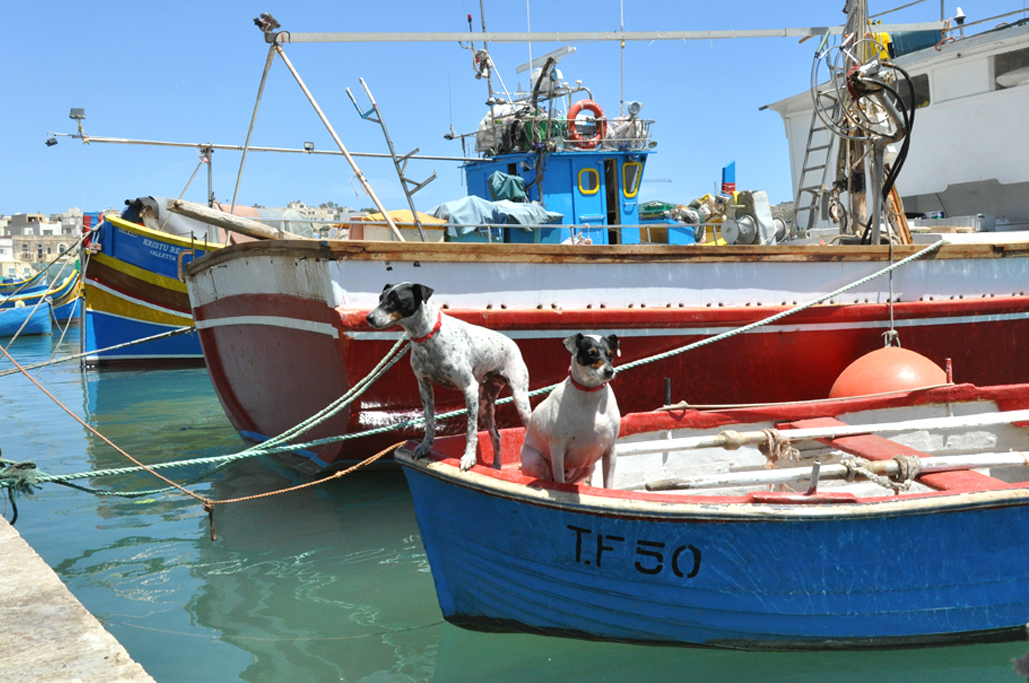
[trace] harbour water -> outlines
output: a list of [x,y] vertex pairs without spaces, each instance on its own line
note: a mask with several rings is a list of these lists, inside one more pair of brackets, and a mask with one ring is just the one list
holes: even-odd
[[[196,501],[175,493],[134,498],[104,497],[50,483],[31,497],[18,499],[18,529],[83,603],[159,683],[327,681],[386,683],[414,681],[760,681],[1017,682],[1010,660],[1026,653],[1026,642],[890,651],[803,653],[755,653],[637,646],[513,634],[488,634],[463,631],[442,620],[403,475],[396,470],[357,474],[291,494],[219,507],[216,513],[217,541],[210,540],[207,516]],[[242,444],[225,418],[204,369],[80,371],[76,363],[48,367],[37,376],[59,401],[134,456],[149,463],[238,451]],[[21,375],[0,377],[0,448],[6,460],[33,461],[47,473],[69,473],[130,464],[73,420]],[[272,459],[258,458],[231,463],[194,489],[215,499],[250,495],[301,483],[305,478]],[[10,352],[24,364],[78,351],[77,327],[58,345],[58,336],[17,339]],[[120,492],[146,490],[161,485],[150,476],[134,475],[85,482]],[[172,470],[180,481],[199,474]],[[12,507],[5,498],[0,507],[10,520]],[[491,520],[483,519],[483,533],[489,533]]]

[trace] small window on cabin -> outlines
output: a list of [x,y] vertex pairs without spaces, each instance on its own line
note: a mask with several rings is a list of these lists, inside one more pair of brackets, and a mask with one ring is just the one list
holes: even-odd
[[642,163],[638,162],[626,162],[623,166],[623,193],[626,198],[632,198],[637,195],[642,171]]
[[[930,92],[928,75],[924,74],[917,74],[910,79],[914,89],[916,108],[923,108],[929,106],[930,102]],[[900,82],[898,90],[905,107],[910,110],[910,90],[904,82]]]
[[578,177],[579,189],[583,195],[591,195],[596,194],[599,190],[599,173],[596,169],[590,168],[585,168],[579,171]]
[[1029,82],[1029,48],[999,54],[994,57],[994,79],[995,89],[1000,90],[1019,86]]

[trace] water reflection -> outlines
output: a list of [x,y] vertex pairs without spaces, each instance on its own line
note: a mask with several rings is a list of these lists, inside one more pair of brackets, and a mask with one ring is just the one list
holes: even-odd
[[[431,675],[441,618],[406,488],[399,472],[377,472],[357,475],[319,487],[277,497],[236,504],[215,511],[219,541],[199,543],[196,571],[204,583],[188,607],[199,623],[218,629],[223,639],[252,653],[254,662],[243,675],[246,680],[280,681],[295,675],[298,667],[314,680],[348,680],[400,676],[405,680],[427,680]],[[287,486],[297,481],[289,469],[242,462],[213,486],[218,498],[235,497]]]
[[[19,531],[152,676],[162,683],[324,681],[518,681],[779,681],[797,683],[808,681],[1015,681],[1009,660],[1026,652],[1026,643],[882,652],[804,653],[749,653],[588,642],[526,635],[474,633],[443,624],[403,475],[395,470],[359,474],[288,495],[230,505],[216,511],[217,542],[209,541],[207,516],[196,501],[173,494],[138,499],[104,498],[51,485],[23,503]],[[233,452],[243,445],[223,415],[204,369],[81,373],[73,366],[46,369],[41,378],[54,394],[122,447],[148,462]],[[45,471],[68,472],[125,465],[123,458],[67,417],[22,377],[0,378],[0,404],[6,427],[0,439],[5,458],[37,460]],[[285,487],[306,480],[289,468],[267,457],[226,466],[196,490],[222,500]],[[48,339],[20,339],[14,350],[22,361],[45,360],[52,350]],[[142,490],[158,486],[149,475],[129,475],[91,483],[123,490]],[[67,340],[61,353],[74,353],[76,340]],[[484,534],[501,520],[481,520]]]
[[447,624],[441,631],[435,683],[454,683],[460,681],[480,681],[522,683],[527,680],[581,683],[645,681],[652,683],[751,681],[790,683],[820,682],[847,683],[910,683],[923,681],[935,683],[1010,682],[1017,679],[1011,667],[1011,659],[1026,653],[1026,643],[883,651],[764,653],[688,648],[634,646],[625,644],[573,641],[538,636],[482,634],[465,631]]

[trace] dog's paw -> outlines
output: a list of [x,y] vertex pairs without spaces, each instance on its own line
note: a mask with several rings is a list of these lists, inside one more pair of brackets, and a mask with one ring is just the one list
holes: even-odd
[[415,460],[426,458],[430,453],[432,448],[432,444],[428,443],[422,442],[415,449],[413,454]]
[[476,455],[473,451],[473,453],[463,455],[460,462],[460,467],[461,471],[466,471],[474,467],[477,461]]

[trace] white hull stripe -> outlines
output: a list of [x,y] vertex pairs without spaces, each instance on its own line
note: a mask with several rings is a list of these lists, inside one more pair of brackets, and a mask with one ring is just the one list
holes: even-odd
[[195,324],[198,329],[208,329],[229,326],[248,325],[271,326],[317,333],[328,335],[335,339],[339,338],[339,332],[334,326],[328,323],[318,322],[279,316],[269,316],[252,315],[248,316],[235,316],[202,320],[196,320]]
[[166,354],[110,355],[106,354],[99,356],[94,354],[86,356],[83,360],[87,363],[94,363],[105,362],[115,360],[204,360],[203,354]]
[[[889,320],[879,320],[848,323],[769,325],[750,330],[746,334],[813,332],[867,329],[889,329]],[[1029,320],[1029,312],[1007,314],[972,316],[961,316],[896,320],[894,324],[895,328],[911,328],[933,326]],[[711,336],[732,331],[738,327],[686,327],[682,328],[635,328],[619,329],[603,328],[605,333],[614,333],[621,337]],[[583,330],[578,329],[544,329],[500,330],[504,334],[513,339],[555,338],[561,339]],[[347,336],[360,341],[397,341],[403,333],[398,331],[380,332],[347,332]]]

